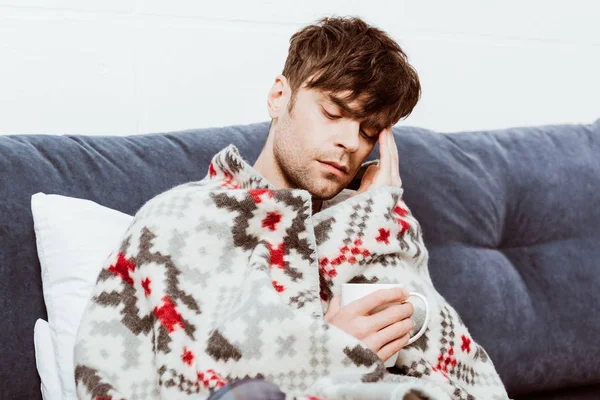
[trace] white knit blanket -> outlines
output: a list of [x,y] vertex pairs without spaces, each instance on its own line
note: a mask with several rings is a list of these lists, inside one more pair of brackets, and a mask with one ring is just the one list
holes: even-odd
[[[423,243],[420,227],[402,198],[403,189],[391,187],[377,188],[344,200],[311,216],[311,194],[301,189],[276,189],[243,160],[232,144],[215,155],[204,180],[183,184],[154,197],[139,209],[121,242],[105,262],[78,332],[75,353],[75,377],[78,396],[83,399],[203,399],[230,382],[245,377],[259,377],[279,385],[289,398],[356,399],[503,399],[509,398],[489,356],[473,339],[455,309],[434,289],[427,267],[428,253]],[[395,368],[389,370],[365,344],[322,319],[332,296],[338,294],[343,282],[401,283],[427,297],[432,312],[425,335],[401,351]]]

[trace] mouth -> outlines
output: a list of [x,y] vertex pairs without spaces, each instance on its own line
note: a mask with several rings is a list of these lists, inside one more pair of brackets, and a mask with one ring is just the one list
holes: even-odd
[[325,169],[336,174],[341,176],[346,175],[348,171],[348,167],[345,165],[336,162],[330,161],[318,161]]

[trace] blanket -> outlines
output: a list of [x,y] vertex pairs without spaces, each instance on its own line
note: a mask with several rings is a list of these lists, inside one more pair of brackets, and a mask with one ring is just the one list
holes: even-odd
[[[105,261],[77,334],[75,350],[75,382],[80,399],[204,399],[225,385],[243,378],[260,378],[277,384],[289,399],[508,399],[507,393],[487,352],[475,342],[455,309],[434,289],[427,266],[428,256],[420,226],[403,200],[403,188],[379,187],[330,204],[312,216],[311,194],[302,189],[276,189],[241,157],[236,147],[231,144],[213,156],[205,179],[176,186],[147,201],[138,211],[119,244]],[[322,319],[331,300],[344,283],[401,283],[427,297],[432,313],[425,334],[401,351],[394,368],[386,369],[383,362],[361,341]]]

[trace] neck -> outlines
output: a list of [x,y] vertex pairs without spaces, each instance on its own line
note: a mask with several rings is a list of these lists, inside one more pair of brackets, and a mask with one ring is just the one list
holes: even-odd
[[277,162],[275,161],[272,149],[272,144],[269,136],[264,147],[253,166],[256,171],[260,174],[277,189],[291,188],[291,186],[284,176]]
[[[274,135],[270,134],[264,147],[253,166],[254,169],[259,173],[277,189],[292,188],[292,185],[285,179],[280,167],[274,158],[274,155],[271,138]],[[312,200],[312,214],[319,212],[322,206],[322,201],[314,198]]]

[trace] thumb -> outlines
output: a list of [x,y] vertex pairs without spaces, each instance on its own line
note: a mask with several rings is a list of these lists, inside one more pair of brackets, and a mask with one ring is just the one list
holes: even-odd
[[372,184],[379,169],[378,165],[373,164],[368,167],[363,176],[361,180],[361,184],[356,193],[357,194],[367,191]]
[[328,322],[330,322],[333,317],[338,313],[341,307],[341,296],[337,295],[339,296],[334,296],[334,298],[330,301],[329,306],[324,316],[324,319]]

